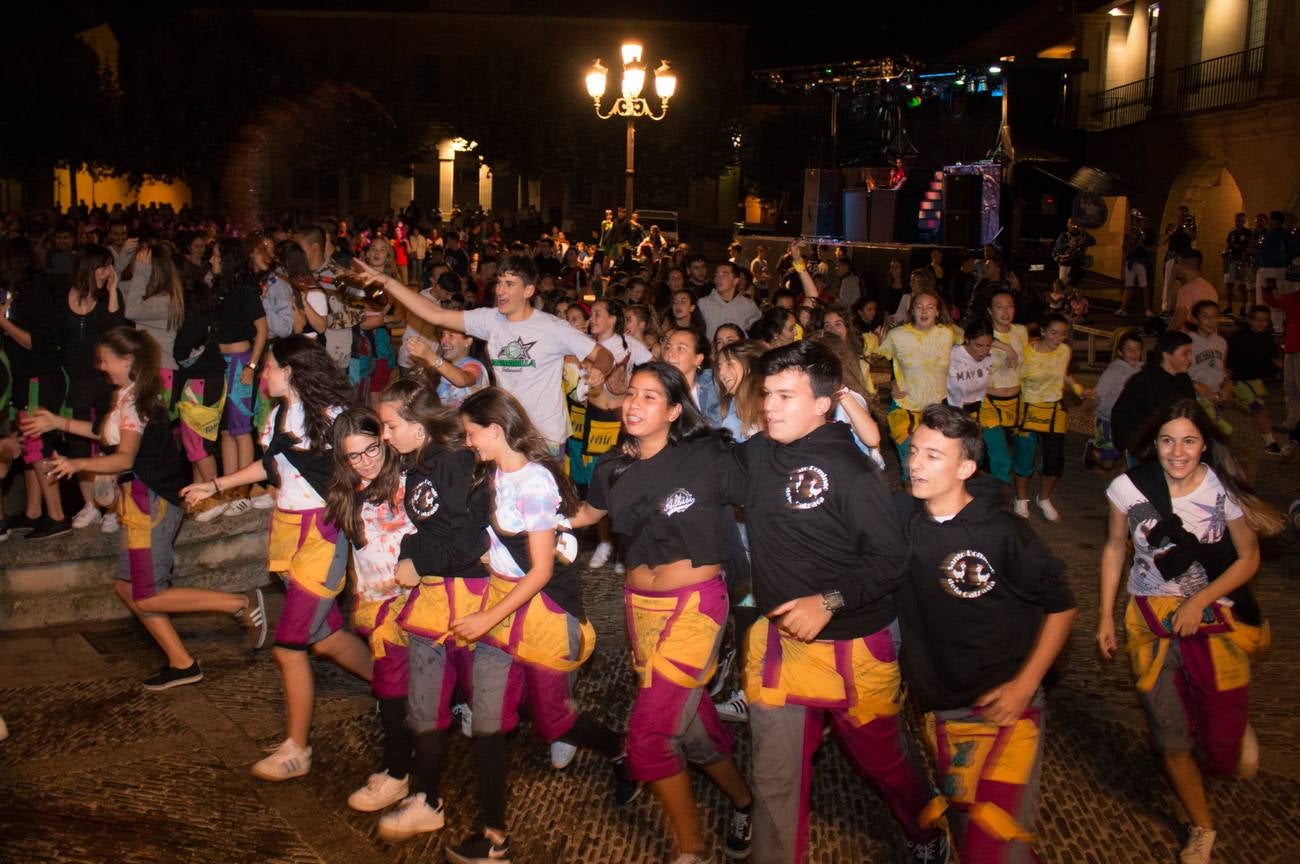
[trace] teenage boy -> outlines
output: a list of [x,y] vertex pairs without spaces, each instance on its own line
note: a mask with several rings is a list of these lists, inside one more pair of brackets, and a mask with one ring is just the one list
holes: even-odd
[[[356,265],[371,277],[383,281],[388,294],[418,317],[436,326],[454,330],[486,341],[496,383],[520,400],[534,426],[545,436],[555,456],[560,453],[570,434],[565,395],[561,385],[565,355],[581,358],[590,390],[604,386],[614,361],[609,351],[564,321],[534,308],[531,301],[536,292],[537,272],[531,257],[509,254],[500,259],[497,270],[496,308],[481,308],[463,311],[445,309],[397,281],[361,264]],[[609,381],[611,393],[621,393],[625,387]],[[626,373],[616,377],[625,385]]]
[[1274,438],[1271,419],[1265,400],[1267,391],[1264,380],[1272,377],[1276,368],[1282,367],[1280,350],[1273,337],[1269,306],[1253,306],[1248,313],[1248,326],[1239,328],[1228,341],[1227,363],[1232,382],[1234,396],[1239,404],[1249,411],[1264,442],[1266,455],[1281,456],[1283,452],[1281,445]]
[[1201,276],[1203,258],[1199,250],[1192,250],[1176,259],[1175,271],[1184,284],[1177,291],[1173,315],[1169,329],[1176,331],[1191,328],[1195,326],[1191,319],[1191,312],[1197,303],[1208,300],[1217,303],[1219,298],[1216,287]]
[[924,728],[947,804],[948,821],[962,860],[1006,864],[1037,861],[1031,847],[1042,752],[1043,691],[1040,684],[1067,640],[1076,609],[1062,562],[1051,555],[1029,526],[1003,509],[999,485],[988,478],[972,483],[983,448],[980,426],[957,409],[936,403],[924,410],[910,453],[911,495],[900,491],[895,500],[910,553],[906,576],[899,598],[903,674],[925,718]]
[[752,854],[757,864],[799,864],[808,842],[812,762],[827,719],[856,767],[874,783],[903,831],[913,861],[946,862],[947,840],[936,830],[920,825],[932,793],[905,749],[900,732],[900,678],[890,630],[906,552],[879,469],[856,446],[848,424],[828,422],[841,382],[839,359],[820,343],[809,339],[773,349],[759,358],[758,373],[763,376],[765,431],[741,445],[724,481],[730,503],[745,505],[749,530],[753,591],[763,617],[749,631],[744,679],[754,748],[751,788],[755,796]]
[[1222,405],[1231,395],[1231,381],[1228,377],[1226,363],[1228,347],[1226,340],[1218,333],[1220,313],[1218,303],[1204,299],[1193,307],[1190,319],[1193,361],[1188,373],[1193,382],[1199,402],[1208,415],[1216,421],[1227,435],[1231,435],[1232,427],[1222,416]]

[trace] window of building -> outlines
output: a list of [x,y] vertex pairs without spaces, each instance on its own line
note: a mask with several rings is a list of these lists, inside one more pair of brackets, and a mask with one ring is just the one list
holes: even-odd
[[1268,4],[1268,0],[1250,0],[1248,10],[1247,43],[1247,50],[1261,48],[1265,45]]
[[1190,65],[1198,63],[1202,60],[1204,26],[1206,7],[1206,0],[1192,0],[1190,13],[1188,56],[1185,64]]
[[1145,77],[1150,78],[1156,74],[1156,57],[1159,14],[1159,3],[1153,3],[1148,6],[1147,10],[1148,32],[1148,47]]

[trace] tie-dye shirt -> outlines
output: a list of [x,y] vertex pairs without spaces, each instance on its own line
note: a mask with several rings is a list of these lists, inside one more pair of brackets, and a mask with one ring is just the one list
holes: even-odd
[[393,501],[378,502],[368,501],[362,505],[360,515],[367,543],[361,548],[353,547],[353,566],[356,583],[356,591],[359,602],[382,602],[407,590],[396,582],[395,571],[399,558],[402,539],[416,530],[403,506],[405,481],[403,476]]
[[949,325],[938,324],[923,332],[910,323],[889,331],[877,353],[892,360],[896,386],[903,391],[902,397],[895,400],[901,407],[913,411],[922,411],[927,405],[942,402],[945,397],[951,348],[962,341],[961,331]]

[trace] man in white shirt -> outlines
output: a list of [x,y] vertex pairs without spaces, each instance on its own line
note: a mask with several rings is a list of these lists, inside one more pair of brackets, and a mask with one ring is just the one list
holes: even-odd
[[454,330],[486,341],[497,384],[511,393],[523,406],[533,424],[546,437],[554,454],[559,455],[569,435],[568,416],[562,382],[565,355],[580,357],[589,389],[603,387],[614,363],[610,352],[564,321],[534,308],[531,301],[536,292],[537,272],[531,259],[521,255],[506,255],[499,261],[496,285],[496,308],[481,308],[464,311],[444,309],[408,287],[362,264],[357,267],[375,280],[382,280],[389,296],[404,305],[412,314],[438,327]]
[[732,262],[724,262],[716,268],[714,276],[714,290],[699,300],[697,307],[705,321],[707,335],[710,340],[720,325],[727,323],[735,324],[745,331],[761,317],[760,311],[752,300],[738,292],[739,283],[742,275],[740,266]]

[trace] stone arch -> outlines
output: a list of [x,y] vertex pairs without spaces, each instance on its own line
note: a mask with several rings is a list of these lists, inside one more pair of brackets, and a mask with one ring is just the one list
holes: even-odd
[[1235,214],[1244,210],[1244,198],[1237,182],[1224,161],[1201,157],[1189,161],[1174,181],[1166,200],[1159,226],[1151,226],[1160,232],[1161,243],[1158,251],[1157,270],[1163,283],[1165,245],[1163,241],[1163,229],[1177,219],[1179,205],[1185,205],[1190,208],[1198,222],[1198,236],[1195,246],[1203,255],[1202,276],[1215,285],[1223,296],[1223,278],[1221,254],[1225,237],[1232,227]]

